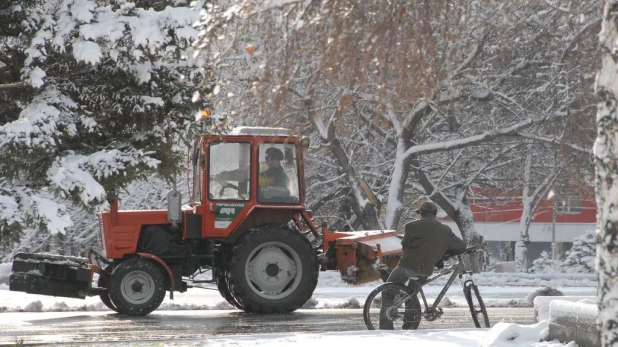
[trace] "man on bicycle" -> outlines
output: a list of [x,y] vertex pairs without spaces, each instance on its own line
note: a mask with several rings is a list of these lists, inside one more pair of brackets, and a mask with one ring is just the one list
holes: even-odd
[[[453,233],[449,227],[436,219],[438,208],[433,202],[426,201],[415,211],[420,215],[420,219],[405,224],[405,234],[401,242],[403,254],[398,266],[396,266],[388,277],[387,282],[405,284],[414,290],[429,276],[433,273],[434,268],[447,252],[465,251],[466,247],[465,243]],[[393,329],[392,321],[381,320],[380,329]],[[408,329],[413,328],[412,323],[408,323],[409,317],[404,317],[404,323],[401,329]],[[383,298],[388,301],[393,298]]]

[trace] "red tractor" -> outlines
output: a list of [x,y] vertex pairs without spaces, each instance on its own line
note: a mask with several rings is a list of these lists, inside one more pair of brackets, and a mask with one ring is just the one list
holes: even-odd
[[[102,256],[90,250],[89,258],[68,257],[45,254],[17,254],[14,258],[9,290],[48,295],[83,298],[89,295],[99,295],[104,304],[115,311],[131,315],[145,315],[158,308],[167,292],[185,292],[197,273],[205,271],[211,274],[210,279],[202,281],[215,284],[223,297],[232,305],[247,312],[266,313],[286,313],[300,308],[310,299],[317,284],[319,267],[318,254],[320,246],[330,249],[323,258],[323,268],[337,268],[337,263],[345,263],[347,268],[338,270],[348,275],[360,258],[372,261],[398,255],[401,251],[400,245],[393,242],[394,232],[375,232],[358,235],[331,233],[323,238],[313,223],[304,203],[303,150],[309,146],[309,139],[291,135],[289,130],[277,128],[236,128],[230,134],[205,136],[196,141],[191,157],[193,191],[188,205],[181,206],[180,194],[175,190],[168,193],[168,210],[132,211],[119,211],[117,200],[111,201],[111,210],[99,214]],[[94,272],[99,273],[98,286],[91,286]],[[324,241],[313,246],[308,238]],[[337,238],[349,239],[337,247]],[[380,239],[384,239],[385,247],[381,247]]]

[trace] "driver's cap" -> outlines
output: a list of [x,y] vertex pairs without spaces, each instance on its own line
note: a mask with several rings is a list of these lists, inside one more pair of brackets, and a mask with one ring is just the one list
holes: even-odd
[[421,206],[414,212],[420,213],[421,211],[433,214],[434,215],[436,215],[438,211],[437,205],[434,203],[430,201],[426,201],[421,204]]

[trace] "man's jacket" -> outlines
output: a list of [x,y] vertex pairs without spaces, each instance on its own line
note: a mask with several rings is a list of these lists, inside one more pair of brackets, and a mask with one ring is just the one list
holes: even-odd
[[282,166],[280,166],[270,168],[263,172],[259,174],[259,185],[260,187],[272,185],[283,187],[287,187],[288,182],[288,178]]
[[405,229],[405,235],[402,241],[403,254],[399,265],[429,277],[433,273],[434,267],[447,251],[452,250],[456,251],[466,249],[465,243],[453,233],[449,227],[441,223],[434,216],[425,216],[420,219],[406,224]]

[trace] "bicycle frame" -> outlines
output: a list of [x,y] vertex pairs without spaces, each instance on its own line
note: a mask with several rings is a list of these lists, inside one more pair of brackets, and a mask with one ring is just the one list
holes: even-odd
[[[421,284],[417,290],[415,290],[412,296],[416,296],[420,292],[426,312],[435,312],[438,305],[450,287],[457,277],[460,277],[465,273],[463,261],[461,255],[457,255],[458,260],[457,264],[453,265],[450,267],[439,272],[439,273],[429,277],[428,279]],[[422,287],[451,272],[452,274],[440,293],[436,298],[431,307],[429,307],[424,293]],[[395,304],[398,305],[408,300],[409,297],[404,297]]]
[[[413,280],[418,284],[415,288],[408,282],[408,286],[400,283],[386,283],[373,290],[369,295],[363,307],[363,317],[367,326],[370,330],[377,329],[390,329],[386,321],[394,321],[403,318],[402,329],[416,329],[422,318],[428,321],[433,321],[441,317],[444,311],[438,306],[457,277],[459,277],[462,283],[464,296],[468,304],[475,326],[489,328],[490,324],[487,312],[477,287],[474,283],[471,271],[466,271],[463,259],[463,254],[469,254],[478,248],[473,246],[458,254],[446,254],[441,261],[457,257],[456,263],[442,270],[423,281],[418,281],[419,277],[408,277],[409,280]],[[438,295],[430,306],[424,293],[423,287],[446,275],[450,276]],[[387,297],[386,292],[393,293],[388,296],[389,302],[384,306],[384,301],[374,301],[380,294],[384,294],[383,299]],[[379,324],[371,322],[376,316],[374,308],[380,310],[379,317]],[[421,293],[424,309],[420,305],[417,294]],[[405,303],[405,311],[400,311],[401,307]]]

